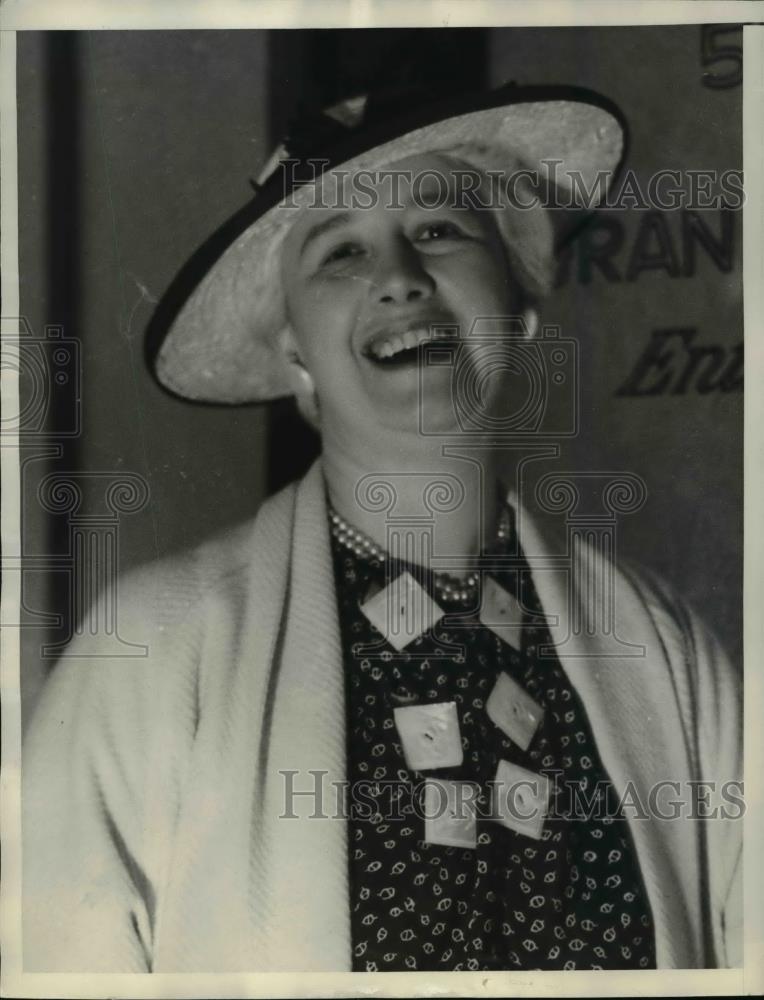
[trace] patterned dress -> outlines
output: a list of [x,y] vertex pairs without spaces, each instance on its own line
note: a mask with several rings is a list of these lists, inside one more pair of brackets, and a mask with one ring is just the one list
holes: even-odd
[[[550,969],[618,969],[655,967],[654,933],[650,912],[628,827],[602,763],[583,707],[554,654],[529,569],[520,556],[492,574],[501,587],[517,596],[525,614],[517,650],[480,622],[474,613],[454,629],[452,616],[463,609],[436,597],[446,616],[399,652],[386,642],[360,609],[372,589],[386,586],[405,568],[426,588],[428,581],[421,568],[360,557],[333,537],[333,553],[345,666],[350,797],[349,851],[353,968],[358,971]],[[424,773],[408,770],[393,715],[396,706],[456,702],[464,754],[461,766]],[[554,775],[553,792],[541,839],[533,839],[490,818],[489,786],[502,759],[531,771]],[[479,787],[476,849],[426,843],[418,796],[427,777],[475,782]],[[509,674],[546,711],[526,752],[508,738],[486,713],[485,705],[501,670]],[[519,552],[514,536],[503,543],[499,555]]]

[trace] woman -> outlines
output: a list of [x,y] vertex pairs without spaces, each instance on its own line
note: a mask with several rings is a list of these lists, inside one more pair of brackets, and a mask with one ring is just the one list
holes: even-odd
[[[356,99],[329,110],[304,146],[313,162],[282,149],[225,253],[204,273],[186,272],[198,285],[179,310],[156,360],[160,380],[188,398],[242,403],[294,394],[302,414],[321,432],[322,456],[304,479],[265,503],[253,524],[120,581],[120,620],[149,650],[142,664],[87,660],[87,640],[54,672],[29,737],[25,760],[25,953],[27,968],[81,971],[403,970],[699,967],[739,962],[739,825],[731,808],[699,821],[696,783],[734,781],[739,775],[739,718],[734,675],[713,640],[675,598],[637,572],[611,569],[581,538],[568,551],[549,534],[551,502],[532,475],[538,449],[518,387],[525,359],[538,358],[539,306],[550,287],[554,242],[570,213],[544,210],[526,173],[556,159],[558,194],[570,194],[575,171],[587,185],[621,159],[622,127],[613,106],[588,92],[507,88],[454,108],[420,107],[407,116],[377,118],[371,101]],[[599,627],[596,603],[614,592],[616,630]]]

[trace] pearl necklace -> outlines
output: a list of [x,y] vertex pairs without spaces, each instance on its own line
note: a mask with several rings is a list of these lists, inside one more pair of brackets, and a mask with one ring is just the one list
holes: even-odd
[[[385,549],[375,543],[365,534],[352,526],[342,518],[330,506],[329,511],[332,533],[339,543],[360,557],[369,560],[385,561],[388,557]],[[463,579],[443,572],[433,573],[433,581],[436,592],[444,601],[457,601],[464,604],[473,604],[477,596],[480,574],[472,572]],[[495,538],[500,542],[506,540],[510,532],[510,518],[508,509],[503,506]]]

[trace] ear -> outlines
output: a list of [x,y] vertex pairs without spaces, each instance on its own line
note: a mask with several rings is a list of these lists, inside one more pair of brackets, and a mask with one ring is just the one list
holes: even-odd
[[299,410],[305,419],[315,428],[319,429],[319,410],[315,384],[312,376],[301,359],[296,339],[291,326],[287,324],[276,334],[276,344],[281,356],[288,383],[296,399]]
[[524,335],[525,339],[533,339],[537,334],[539,326],[539,314],[535,308],[530,306],[523,309],[522,314],[522,318],[524,323],[525,331]]
[[279,352],[290,387],[296,396],[305,391],[311,392],[315,391],[313,380],[301,359],[297,341],[291,326],[287,324],[276,335],[276,345]]

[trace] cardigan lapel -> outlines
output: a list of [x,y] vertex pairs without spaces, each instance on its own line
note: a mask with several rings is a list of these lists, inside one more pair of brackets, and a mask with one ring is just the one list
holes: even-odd
[[[560,661],[584,704],[603,763],[620,797],[633,790],[647,810],[651,788],[663,780],[680,781],[685,796],[693,773],[687,741],[664,644],[642,599],[623,574],[615,571],[613,620],[619,640],[644,647],[644,656],[614,656],[612,640],[601,633],[593,619],[591,590],[587,592],[586,580],[602,588],[606,570],[599,554],[587,545],[578,546],[574,553],[567,552],[568,540],[552,548],[553,531],[510,496],[509,500],[518,509],[518,536],[533,576]],[[693,820],[638,819],[635,809],[625,808],[652,910],[659,967],[695,967],[702,963],[701,886],[699,849]],[[574,620],[582,623],[578,630],[572,627]]]
[[[266,960],[269,970],[350,970],[350,915],[345,821],[339,817],[336,792],[345,778],[345,709],[343,663],[321,466],[317,461],[297,490],[288,589],[284,608],[267,764],[263,808],[263,834],[270,863],[270,898]],[[287,787],[312,793],[308,795],[287,795]]]
[[[249,566],[242,610],[224,586],[200,612],[216,616],[207,625],[209,638],[199,650],[199,690],[193,693],[200,706],[191,757],[185,769],[178,833],[166,890],[160,893],[153,971],[244,971],[265,966],[268,953],[267,935],[273,892],[273,866],[263,832],[263,805],[268,740],[272,715],[272,690],[277,672],[280,625],[288,582],[288,551],[293,529],[294,486],[264,503],[255,519],[249,546]],[[224,914],[210,902],[220,900]]]

